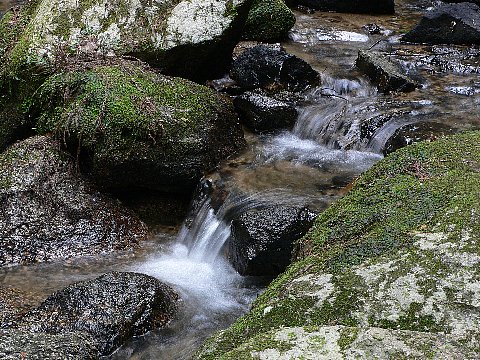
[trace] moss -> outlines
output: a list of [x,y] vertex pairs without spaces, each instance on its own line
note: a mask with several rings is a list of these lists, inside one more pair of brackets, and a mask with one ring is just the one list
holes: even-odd
[[[349,194],[318,216],[312,229],[298,244],[299,249],[297,261],[290,266],[284,274],[280,275],[254,303],[251,311],[229,328],[210,340],[208,353],[202,350],[198,353],[198,358],[218,358],[221,354],[239,346],[258,334],[275,327],[311,325],[336,325],[359,326],[359,314],[369,315],[363,302],[369,300],[374,314],[379,304],[375,294],[380,294],[380,289],[370,288],[355,273],[355,267],[362,265],[364,269],[376,264],[386,264],[392,259],[398,259],[397,268],[388,271],[389,278],[379,278],[375,283],[384,286],[407,275],[416,264],[431,272],[433,276],[420,274],[413,278],[421,296],[427,296],[436,291],[438,279],[444,279],[455,270],[444,258],[440,264],[430,251],[413,249],[418,233],[444,234],[444,243],[459,243],[459,239],[464,238],[467,228],[474,239],[480,238],[480,222],[476,217],[480,210],[480,193],[477,188],[480,181],[480,132],[470,132],[453,136],[429,143],[422,143],[404,148],[390,155],[360,177]],[[370,325],[394,329],[448,332],[449,324],[437,319],[431,314],[423,313],[423,305],[412,301],[405,311],[400,311],[398,319],[390,320],[381,316],[368,318]],[[320,308],[313,294],[317,291],[315,281],[321,274],[332,274],[331,286],[333,290]],[[464,244],[462,250],[480,255],[479,243],[474,241],[472,245]],[[446,297],[454,304],[455,291]],[[272,308],[267,314],[262,313],[267,306]]]
[[283,0],[255,0],[249,13],[243,35],[244,40],[252,40],[268,42],[275,42],[286,38],[290,29],[292,28],[296,21],[293,13],[285,4]]
[[342,351],[348,349],[351,344],[357,339],[359,332],[359,328],[355,328],[351,327],[353,328],[343,328],[340,333],[340,337],[338,341],[339,346]]

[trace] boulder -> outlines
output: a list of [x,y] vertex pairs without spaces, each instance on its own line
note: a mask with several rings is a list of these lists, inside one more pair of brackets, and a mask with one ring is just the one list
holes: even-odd
[[384,151],[384,155],[391,153],[405,146],[413,144],[422,141],[433,141],[441,137],[454,134],[456,131],[451,127],[444,124],[427,121],[418,123],[405,125],[397,129],[393,135],[387,140]]
[[35,333],[13,329],[0,330],[0,358],[6,360],[16,360],[20,359],[37,360],[56,360],[60,359],[69,360],[93,360],[98,359],[98,350],[94,341],[88,334],[78,332],[74,333],[55,334]]
[[75,161],[67,154],[59,150],[60,144],[47,137],[37,136],[15,144],[0,156],[0,266],[15,264],[24,264],[101,253],[130,247],[146,236],[146,227],[143,223],[113,200],[101,194],[77,172]]
[[292,28],[296,21],[295,16],[291,10],[286,6],[284,0],[255,0],[249,13],[242,37],[245,40],[252,40],[264,42],[274,42],[283,40],[288,36],[288,31]]
[[294,0],[299,5],[306,6],[313,9],[324,11],[330,11],[346,13],[380,14],[392,14],[395,12],[394,7],[394,0]]
[[249,210],[233,220],[231,226],[232,234],[228,244],[228,252],[230,261],[238,272],[242,275],[265,276],[275,276],[284,271],[291,261],[294,242],[305,234],[311,226],[315,217],[314,213],[305,208],[288,207],[283,205],[259,209]]
[[263,45],[259,45],[245,51],[234,60],[230,73],[231,78],[235,80],[243,89],[249,89],[261,88],[273,90],[286,89],[293,91],[301,91],[311,86],[317,85],[320,81],[319,74],[307,63],[303,60],[295,56],[288,53],[282,49],[278,50]]
[[200,79],[224,73],[229,64],[232,49],[240,38],[251,4],[249,0],[228,1],[208,0],[168,0],[161,3],[130,0],[95,0],[88,2],[67,2],[60,0],[32,0],[34,10],[29,21],[14,47],[9,50],[10,63],[5,66],[16,73],[26,71],[25,75],[47,73],[79,58],[99,58],[121,56],[132,56],[145,61],[169,74]]
[[230,99],[208,88],[183,79],[163,76],[137,65],[123,63],[119,65],[93,67],[85,70],[60,73],[49,78],[41,87],[33,99],[30,109],[31,117],[38,118],[37,127],[40,133],[54,133],[73,153],[78,154],[82,168],[96,183],[109,190],[120,191],[136,188],[150,189],[166,192],[187,192],[192,190],[204,173],[213,170],[219,162],[243,148],[245,144],[242,130]]
[[17,329],[34,333],[44,333],[54,335],[61,335],[69,333],[83,333],[89,335],[101,355],[108,355],[127,340],[133,336],[141,335],[153,329],[165,326],[172,319],[176,312],[178,296],[171,288],[152,277],[144,274],[111,272],[94,279],[75,283],[51,295],[42,304],[28,312],[16,325]]
[[420,22],[416,27],[402,37],[403,41],[415,43],[442,44],[457,44],[461,45],[480,44],[480,7],[476,4],[465,2],[460,3],[448,4],[441,4],[432,10],[425,13]]
[[[480,210],[480,131],[475,131],[445,137],[432,142],[423,142],[400,149],[382,160],[358,178],[348,194],[319,215],[310,231],[297,244],[296,261],[267,288],[255,301],[250,312],[229,328],[217,334],[205,344],[195,357],[204,359],[219,358],[231,359],[252,356],[263,358],[311,357],[310,352],[317,345],[317,355],[327,349],[340,351],[347,358],[356,354],[361,358],[399,358],[414,359],[427,357],[460,359],[477,358],[480,347],[480,317],[478,300],[480,296],[480,218],[478,214]],[[339,326],[327,339],[324,327]],[[359,329],[342,335],[344,327]],[[313,338],[306,333],[316,333]]]
[[255,132],[267,132],[287,128],[291,128],[295,123],[298,114],[296,109],[293,105],[261,94],[251,92],[247,92],[242,95],[235,98],[234,103],[236,109],[240,116],[240,120],[250,129]]
[[377,52],[365,50],[360,50],[356,62],[356,67],[368,76],[377,86],[380,91],[387,93],[394,91],[409,92],[420,86],[419,84],[405,73],[399,64],[388,58],[382,54]]

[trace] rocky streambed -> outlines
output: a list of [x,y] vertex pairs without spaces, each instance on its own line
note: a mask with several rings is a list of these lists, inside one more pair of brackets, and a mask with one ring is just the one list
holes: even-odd
[[19,4],[0,1],[0,109],[0,353],[2,358],[140,359],[337,358],[443,358],[474,359],[479,357],[479,254],[480,84],[480,11],[476,3],[419,0],[337,1],[173,1],[160,4],[120,0],[89,3],[36,0]]

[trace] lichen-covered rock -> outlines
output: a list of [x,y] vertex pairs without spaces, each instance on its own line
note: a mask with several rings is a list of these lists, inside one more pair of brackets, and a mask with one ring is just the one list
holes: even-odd
[[290,359],[320,360],[347,359],[425,359],[461,360],[467,358],[475,358],[479,355],[475,350],[450,335],[387,329],[371,327],[365,328],[338,326],[307,326],[305,327],[287,327],[274,329],[265,334],[260,334],[238,348],[227,353],[222,359],[242,359],[247,358],[267,360]]
[[178,296],[171,288],[152,277],[144,274],[111,272],[91,280],[75,283],[53,294],[36,308],[30,311],[16,324],[16,328],[34,333],[63,334],[70,332],[78,332],[88,334],[96,345],[100,354],[105,355],[109,354],[124,342],[133,336],[141,335],[153,329],[165,326],[176,313]]
[[262,88],[274,90],[287,89],[293,91],[301,91],[311,86],[317,85],[320,80],[319,74],[307,63],[303,60],[295,56],[288,53],[282,49],[276,49],[263,45],[259,45],[245,51],[234,60],[230,73],[231,78],[235,80],[241,88],[248,89]]
[[240,119],[247,127],[255,132],[264,132],[293,127],[297,118],[297,111],[294,105],[260,94],[251,92],[247,92],[234,99],[234,105],[240,116]]
[[405,71],[402,71],[400,64],[396,63],[377,52],[365,50],[360,50],[356,62],[357,68],[367,75],[377,86],[380,91],[387,93],[394,91],[408,92],[413,90],[419,86],[417,82],[408,76]]
[[291,261],[294,241],[302,237],[310,228],[315,217],[314,213],[305,208],[300,208],[278,205],[261,209],[256,209],[248,211],[232,221],[232,235],[228,242],[228,250],[229,258],[233,266],[241,275],[264,276],[275,276],[284,271]]
[[144,224],[113,200],[99,193],[77,173],[74,160],[67,154],[59,151],[60,144],[47,137],[39,136],[15,144],[0,156],[0,266],[12,264],[23,264],[104,252],[130,247],[146,236],[146,228]]
[[394,14],[394,0],[294,0],[295,4],[306,6],[313,9],[325,11],[332,11],[346,13],[384,14]]
[[[347,195],[318,216],[312,229],[298,244],[297,261],[275,280],[255,302],[251,311],[231,327],[212,338],[197,355],[201,358],[212,359],[251,343],[259,350],[267,348],[254,338],[275,328],[284,327],[339,325],[343,326],[408,331],[409,338],[415,339],[415,332],[446,334],[458,344],[458,357],[478,357],[480,346],[480,285],[480,190],[480,131],[450,136],[430,143],[419,143],[394,152],[360,177]],[[427,341],[427,352],[435,354],[436,346]]]
[[136,188],[146,188],[163,191],[188,191],[193,188],[204,173],[215,168],[219,162],[245,146],[245,140],[231,101],[208,88],[183,79],[166,77],[141,67],[128,64],[111,66],[100,66],[85,70],[62,73],[50,77],[40,88],[34,96],[31,107],[31,116],[38,119],[38,131],[42,133],[53,133],[66,144],[71,151],[78,154],[82,168],[99,184],[107,188],[117,190]]
[[413,29],[402,37],[403,41],[418,43],[441,44],[458,44],[462,45],[473,44],[480,44],[480,9],[479,5],[468,2],[461,2],[463,3],[442,4],[425,13],[419,24]]
[[88,334],[76,332],[76,333],[51,334],[41,333],[35,333],[13,329],[0,330],[0,358],[6,360],[16,360],[20,359],[37,360],[56,360],[60,359],[71,360],[93,360],[98,359],[98,350],[94,341]]
[[168,0],[161,2],[151,2],[143,0],[116,0],[112,1],[100,0],[86,1],[36,0],[33,15],[15,46],[9,51],[8,71],[14,74],[29,67],[29,73],[39,74],[43,71],[48,73],[74,58],[132,55],[162,69],[167,73],[200,79],[213,73],[222,74],[228,64],[231,51],[241,35],[251,3],[247,0]]
[[284,0],[255,0],[249,12],[242,37],[246,40],[252,40],[266,42],[274,42],[282,40],[286,38],[290,29],[294,26],[296,20],[293,13],[285,4]]

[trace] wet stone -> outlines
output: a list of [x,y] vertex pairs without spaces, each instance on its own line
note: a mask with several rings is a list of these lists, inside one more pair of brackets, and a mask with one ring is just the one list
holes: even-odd
[[295,56],[288,53],[282,49],[278,50],[264,45],[259,45],[245,51],[234,60],[230,73],[231,78],[235,80],[239,86],[245,89],[249,89],[262,88],[272,90],[278,90],[287,89],[293,91],[301,91],[311,86],[317,85],[320,81],[319,74],[307,63],[303,60]]
[[152,277],[144,274],[111,272],[92,280],[75,283],[51,295],[38,307],[30,311],[17,323],[17,327],[23,331],[28,331],[34,333],[46,333],[52,335],[60,335],[72,332],[80,332],[88,334],[102,355],[109,354],[131,337],[141,335],[153,329],[165,326],[172,319],[176,312],[178,296],[171,288]]
[[385,145],[384,154],[386,155],[403,147],[409,145],[422,141],[433,141],[443,136],[452,135],[456,131],[448,125],[432,122],[421,122],[414,124],[410,124],[403,126],[396,130],[394,134],[389,138]]
[[16,360],[20,359],[37,360],[56,360],[60,359],[71,360],[91,360],[98,359],[98,350],[93,339],[87,334],[78,332],[72,333],[57,334],[35,333],[13,329],[0,330],[0,358],[6,360]]
[[297,109],[291,104],[277,100],[267,96],[250,92],[247,92],[234,99],[234,104],[240,116],[240,120],[249,128],[255,132],[265,132],[294,127],[297,116]]
[[146,237],[147,228],[140,220],[114,200],[100,193],[85,179],[77,171],[75,161],[66,153],[59,150],[61,144],[45,136],[37,136],[15,144],[0,156],[0,266],[15,264],[24,264],[70,258],[77,256],[97,254],[131,247]]
[[228,249],[230,261],[238,272],[243,275],[266,276],[274,276],[284,271],[290,263],[293,249],[293,242],[303,236],[311,226],[315,217],[314,213],[305,208],[282,206],[276,206],[263,209],[257,209],[248,211],[232,221],[232,236],[229,242]]
[[373,83],[375,83],[380,91],[387,93],[394,91],[409,92],[420,86],[417,82],[411,78],[402,70],[401,66],[380,53],[371,51],[360,50],[356,62],[356,66],[371,79]]
[[480,9],[478,5],[466,2],[461,3],[447,4],[442,4],[432,10],[425,13],[419,24],[412,30],[403,36],[402,40],[415,43],[444,44],[457,44],[461,45],[476,44],[480,44]]

